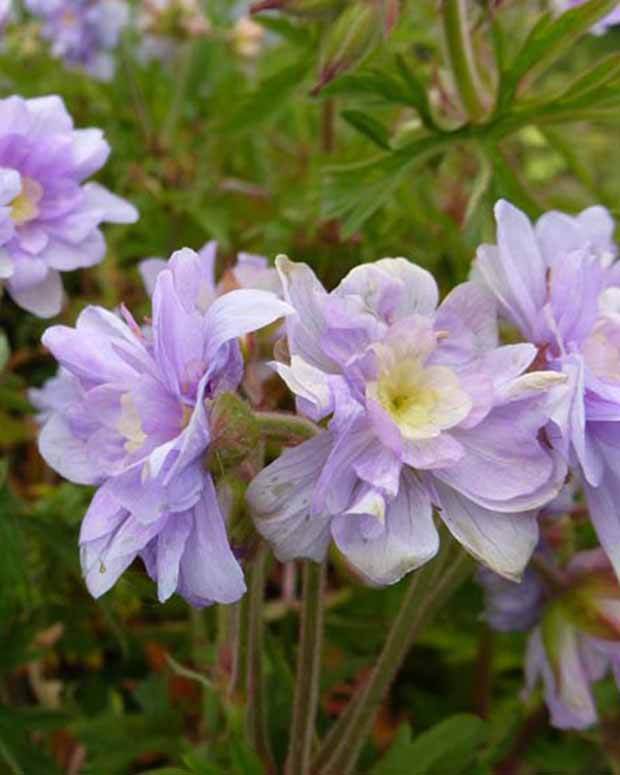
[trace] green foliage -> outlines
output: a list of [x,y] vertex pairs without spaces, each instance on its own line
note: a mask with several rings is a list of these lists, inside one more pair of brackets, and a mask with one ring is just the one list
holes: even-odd
[[463,714],[453,716],[441,722],[412,740],[411,731],[407,726],[401,727],[392,746],[386,755],[371,771],[371,775],[429,775],[449,772],[455,775],[462,772],[472,772],[474,760],[485,738],[485,725],[481,719],[472,715]]
[[[99,266],[65,275],[67,306],[56,322],[71,325],[89,302],[112,308],[124,301],[140,321],[150,310],[136,269],[140,259],[219,240],[218,273],[231,266],[238,250],[273,256],[281,252],[312,265],[328,288],[335,286],[352,266],[384,256],[406,255],[434,272],[444,291],[467,277],[476,245],[493,239],[492,204],[505,196],[534,216],[549,208],[576,212],[599,201],[619,213],[620,29],[595,38],[587,30],[616,3],[593,0],[557,18],[538,0],[468,3],[470,27],[488,109],[480,121],[469,122],[448,67],[437,0],[407,0],[389,37],[369,31],[361,52],[314,98],[309,93],[320,72],[320,55],[336,19],[265,13],[256,18],[267,34],[256,57],[243,56],[234,40],[238,5],[228,0],[206,0],[213,33],[186,46],[171,63],[139,61],[134,34],[124,39],[116,79],[99,83],[51,58],[32,24],[8,26],[0,53],[0,74],[4,94],[61,94],[79,127],[101,126],[111,144],[111,157],[97,179],[140,207],[138,224],[106,228],[107,257]],[[93,489],[62,482],[45,467],[36,450],[36,420],[26,392],[52,375],[55,367],[39,343],[47,324],[17,309],[5,295],[0,312],[0,774],[55,775],[84,759],[82,772],[92,775],[257,775],[265,770],[245,737],[243,692],[231,691],[230,659],[220,634],[230,611],[192,612],[177,598],[161,606],[139,562],[102,600],[93,601],[83,587],[77,545],[79,528]],[[537,694],[525,704],[520,698],[524,636],[490,635],[480,626],[481,595],[473,582],[466,584],[413,648],[392,689],[361,761],[360,772],[378,775],[492,773],[511,756],[522,772],[608,772],[609,729],[618,724],[617,693],[605,684],[600,689],[604,732],[559,734],[549,729]],[[357,687],[365,680],[403,596],[403,584],[381,591],[367,587],[334,555],[328,580],[325,644],[318,729],[323,737]],[[268,703],[267,734],[278,766],[286,756],[298,632],[298,607],[279,563],[269,572],[264,663]],[[237,416],[247,451],[256,444],[255,432]],[[513,757],[525,730],[530,736]]]

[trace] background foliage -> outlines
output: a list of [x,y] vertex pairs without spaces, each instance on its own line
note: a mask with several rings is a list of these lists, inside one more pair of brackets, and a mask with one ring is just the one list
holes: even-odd
[[[60,320],[70,325],[87,302],[113,306],[123,300],[138,314],[148,309],[136,268],[139,259],[218,239],[222,268],[241,250],[273,255],[282,252],[311,264],[330,288],[356,263],[403,254],[435,272],[444,290],[467,276],[475,246],[493,237],[492,203],[503,195],[533,215],[554,208],[575,212],[598,201],[617,214],[620,197],[620,28],[600,38],[585,33],[602,1],[594,0],[555,23],[536,0],[471,3],[476,49],[486,93],[499,95],[478,124],[466,123],[445,60],[437,0],[404,0],[395,30],[363,61],[311,98],[328,23],[270,14],[258,18],[266,33],[257,57],[242,56],[233,29],[242,9],[227,0],[208,0],[203,4],[214,28],[209,38],[179,45],[176,62],[137,64],[131,33],[122,41],[117,78],[109,84],[98,83],[50,58],[31,21],[11,27],[0,52],[0,83],[3,94],[62,94],[78,125],[103,127],[114,151],[100,179],[135,203],[142,214],[136,226],[108,229],[108,256],[100,267],[64,276],[69,300]],[[56,773],[261,773],[260,761],[242,740],[241,697],[227,693],[227,652],[215,635],[220,610],[191,611],[178,598],[159,606],[141,567],[126,575],[104,599],[93,602],[81,581],[77,551],[77,529],[90,497],[88,489],[61,482],[45,467],[36,450],[36,426],[25,390],[52,375],[53,364],[38,342],[46,324],[20,311],[5,297],[0,308],[0,451],[3,457],[0,498],[0,772],[52,775]],[[412,651],[380,716],[359,771],[373,775],[421,773],[620,772],[620,714],[613,688],[603,685],[599,703],[605,722],[594,732],[569,734],[552,731],[537,699],[520,700],[523,642],[519,636],[491,634],[479,618],[482,596],[473,582],[463,587]],[[324,729],[371,666],[402,593],[400,584],[383,592],[363,587],[336,555],[329,574],[321,722]],[[295,568],[271,565],[265,662],[270,704],[269,729],[276,758],[283,758],[290,712],[297,619]]]

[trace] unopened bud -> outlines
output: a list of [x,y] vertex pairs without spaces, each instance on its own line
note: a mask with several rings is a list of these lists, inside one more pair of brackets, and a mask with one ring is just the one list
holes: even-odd
[[385,23],[384,4],[375,0],[369,2],[356,2],[345,9],[327,34],[323,52],[321,69],[318,81],[310,93],[315,96],[326,85],[339,75],[359,64],[380,42]]
[[335,16],[339,13],[344,4],[343,0],[259,0],[250,6],[250,14],[256,14],[268,10],[277,10],[285,14],[302,18],[313,19],[327,18]]
[[580,630],[593,637],[605,640],[620,641],[620,587],[612,568],[584,575],[564,594],[561,603],[570,621]]
[[248,404],[233,392],[221,393],[210,406],[210,425],[212,437],[209,449],[207,464],[210,470],[216,474],[232,467],[240,465],[246,459],[254,454],[260,443],[260,433],[258,424]]

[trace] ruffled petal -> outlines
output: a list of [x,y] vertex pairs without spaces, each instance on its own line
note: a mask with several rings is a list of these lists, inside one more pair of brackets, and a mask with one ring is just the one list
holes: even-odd
[[413,473],[408,471],[403,473],[398,494],[389,504],[385,513],[385,528],[377,537],[371,538],[361,530],[358,515],[346,514],[334,518],[332,525],[332,534],[339,549],[364,577],[375,584],[386,585],[395,583],[408,573],[433,558],[439,549],[439,537],[432,518],[432,508],[430,498]]
[[512,580],[519,580],[536,546],[539,536],[536,512],[527,512],[508,514],[491,511],[478,505],[444,483],[434,478],[433,483],[438,499],[441,517],[452,534],[476,559],[500,575]]
[[206,476],[203,494],[193,510],[193,524],[191,532],[186,542],[180,565],[181,573],[180,593],[193,604],[206,605],[212,602],[225,603],[234,603],[242,597],[246,590],[243,572],[231,549],[228,539],[224,520],[211,477]]
[[332,435],[326,431],[296,447],[284,451],[282,455],[258,474],[248,488],[246,497],[252,513],[257,530],[272,544],[276,555],[282,562],[301,557],[319,561],[324,559],[330,539],[329,525],[331,518],[326,512],[315,513],[311,511],[312,495],[321,471],[327,460],[333,445]]

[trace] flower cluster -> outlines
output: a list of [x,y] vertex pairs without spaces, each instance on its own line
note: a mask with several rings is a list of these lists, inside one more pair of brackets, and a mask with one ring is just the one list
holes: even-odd
[[506,202],[499,202],[495,209],[497,224],[497,245],[480,247],[475,266],[475,277],[490,289],[499,303],[501,313],[537,350],[537,368],[565,375],[566,383],[553,389],[549,395],[550,419],[547,436],[582,482],[591,517],[599,538],[616,571],[620,576],[620,518],[616,505],[620,498],[620,470],[618,466],[620,437],[620,264],[614,263],[616,248],[612,241],[614,225],[607,211],[600,207],[592,207],[574,218],[558,212],[547,213],[533,226],[524,214]]
[[[303,557],[322,563],[332,544],[363,579],[376,586],[392,584],[432,559],[439,551],[439,522],[484,568],[478,575],[486,590],[488,623],[500,630],[531,630],[525,665],[529,690],[542,678],[554,725],[583,728],[597,719],[590,686],[611,669],[620,676],[620,464],[620,273],[611,215],[600,206],[572,216],[550,211],[534,224],[509,202],[496,204],[497,244],[479,247],[470,280],[456,287],[442,301],[432,274],[405,258],[386,258],[354,268],[333,291],[326,290],[309,266],[279,256],[273,269],[264,257],[245,253],[216,281],[216,243],[141,262],[139,269],[153,314],[139,324],[124,306],[114,311],[87,306],[73,327],[51,326],[42,339],[61,367],[56,377],[29,395],[39,413],[41,454],[52,468],[71,481],[97,487],[80,532],[82,571],[92,595],[104,594],[137,557],[141,559],[163,602],[176,592],[194,606],[235,602],[246,592],[241,557],[230,537],[228,487],[238,493],[244,538],[255,528],[283,562]],[[136,221],[136,209],[95,182],[83,182],[103,165],[110,150],[99,129],[77,130],[59,97],[15,98],[0,100],[0,276],[17,304],[43,317],[58,313],[63,299],[59,271],[96,264],[105,254],[101,223]],[[602,549],[556,554],[557,539],[582,493]],[[264,454],[274,440],[288,447],[264,467]],[[296,414],[278,411],[287,388],[295,403]],[[500,323],[513,329],[507,344],[500,339]]]
[[64,370],[35,401],[43,411],[40,450],[47,462],[64,477],[79,483],[99,486],[83,522],[80,538],[82,569],[91,594],[98,596],[107,591],[138,555],[157,585],[161,602],[177,592],[194,605],[235,602],[245,591],[243,574],[230,547],[213,479],[204,463],[212,438],[211,416],[218,395],[237,388],[243,376],[243,359],[237,338],[265,326],[291,311],[288,305],[266,290],[235,289],[216,298],[213,281],[213,250],[199,254],[187,249],[176,252],[154,280],[152,321],[141,328],[125,308],[118,315],[94,306],[82,311],[75,328],[53,326],[42,339]]
[[139,217],[135,208],[97,183],[84,181],[103,166],[109,154],[109,147],[100,129],[76,129],[61,99],[55,96],[29,99],[14,96],[0,101],[0,277],[15,302],[27,310],[45,318],[59,313],[62,302],[62,287],[59,272],[93,265],[101,261],[105,253],[105,242],[99,227],[103,222],[132,223]]
[[26,0],[27,7],[32,14],[42,19],[43,23],[42,35],[51,43],[51,50],[53,55],[63,60],[69,67],[82,69],[92,76],[101,80],[109,80],[114,76],[115,66],[114,50],[117,46],[122,32],[129,22],[129,8],[125,0]]

